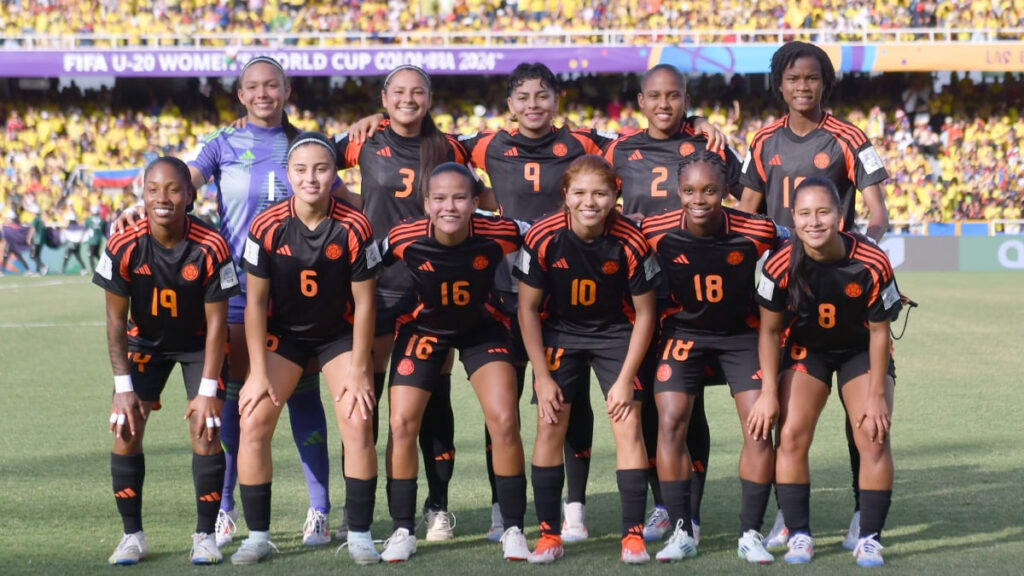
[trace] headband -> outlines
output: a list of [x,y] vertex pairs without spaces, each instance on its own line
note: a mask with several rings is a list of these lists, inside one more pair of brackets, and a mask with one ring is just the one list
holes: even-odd
[[420,67],[412,65],[402,65],[393,69],[386,77],[384,82],[384,86],[387,87],[396,73],[406,70],[412,70],[419,74],[426,82],[429,88],[431,85],[431,81],[429,75]]
[[317,132],[303,132],[297,136],[290,146],[287,156],[289,160],[293,152],[302,145],[309,144],[317,144],[327,149],[335,163],[337,163],[336,151],[334,145],[329,141],[325,135]]
[[247,61],[243,66],[239,75],[242,76],[249,67],[257,63],[266,63],[271,65],[278,69],[282,74],[286,74],[282,65],[275,59],[270,56],[257,56]]

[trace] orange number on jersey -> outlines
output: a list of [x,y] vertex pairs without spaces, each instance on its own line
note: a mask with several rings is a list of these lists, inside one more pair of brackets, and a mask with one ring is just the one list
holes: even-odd
[[705,276],[705,280],[702,287],[702,283],[699,275],[694,275],[694,284],[696,297],[698,301],[704,301],[705,299],[709,302],[714,303],[720,302],[724,296],[722,276],[713,274]]
[[447,306],[452,302],[457,306],[465,306],[470,303],[471,295],[468,289],[469,285],[469,281],[456,281],[452,282],[443,282],[441,286],[441,295],[442,305]]
[[823,303],[818,306],[819,318],[819,324],[822,328],[829,329],[834,328],[836,324],[836,310],[835,305],[828,303]]
[[151,312],[153,316],[158,316],[159,308],[163,308],[169,310],[172,318],[177,318],[178,312],[176,297],[176,292],[172,289],[160,289],[154,286],[152,298],[152,307]]
[[318,292],[318,286],[316,280],[317,275],[316,271],[309,269],[301,271],[300,276],[300,290],[303,295],[311,298],[316,296]]
[[682,362],[686,361],[690,350],[694,346],[694,342],[680,339],[675,339],[671,338],[667,340],[663,355],[662,360],[667,360],[671,357],[677,361]]
[[399,168],[399,173],[403,175],[402,182],[405,187],[404,189],[396,191],[394,196],[397,198],[405,198],[410,196],[413,191],[413,185],[416,175],[415,170],[408,168]]
[[524,165],[524,179],[533,183],[533,192],[540,192],[541,188],[540,168],[540,164],[536,162],[529,162]]
[[594,304],[596,300],[596,282],[589,279],[573,279],[571,287],[571,304],[574,306],[590,306]]
[[408,344],[405,351],[405,356],[410,356],[415,355],[415,357],[421,360],[428,360],[433,351],[433,345],[437,343],[437,338],[433,336],[425,336],[413,335]]
[[560,362],[564,352],[564,348],[545,347],[547,366],[550,371],[556,371],[560,366]]
[[791,202],[790,203],[791,194],[803,181],[806,177],[795,177],[792,182],[792,189],[790,185],[790,177],[786,175],[783,179],[783,208],[790,208]]
[[666,197],[668,193],[667,191],[659,188],[660,184],[664,183],[668,178],[668,168],[661,166],[652,168],[652,173],[655,177],[651,184],[650,193],[651,197]]

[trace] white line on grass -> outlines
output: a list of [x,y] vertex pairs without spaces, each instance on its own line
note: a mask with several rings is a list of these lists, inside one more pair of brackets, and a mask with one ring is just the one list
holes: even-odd
[[20,284],[22,283],[6,283],[0,284],[0,290],[15,290],[23,288],[28,288],[49,287],[81,283],[81,280],[75,279],[77,280],[52,280]]
[[70,322],[66,323],[52,322],[30,322],[28,323],[0,323],[0,328],[53,328],[57,327],[61,328],[68,327],[91,327],[106,326],[105,322]]

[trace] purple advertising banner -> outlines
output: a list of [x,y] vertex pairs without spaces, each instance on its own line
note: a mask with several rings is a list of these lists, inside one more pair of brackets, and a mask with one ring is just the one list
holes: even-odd
[[22,51],[0,51],[0,77],[31,78],[51,78],[69,76],[166,77],[235,76],[245,62],[257,55],[267,55],[278,59],[290,74],[298,76],[344,76],[383,75],[399,65],[417,65],[432,74],[446,75],[473,74],[508,74],[521,62],[542,62],[558,73],[609,73],[642,72],[648,68],[651,50],[645,46],[626,47],[516,48],[391,48],[357,49],[330,48],[318,49],[274,49],[130,50]]

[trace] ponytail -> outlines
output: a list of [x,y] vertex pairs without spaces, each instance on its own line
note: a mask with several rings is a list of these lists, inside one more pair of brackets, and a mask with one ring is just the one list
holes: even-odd
[[289,142],[293,142],[300,134],[300,130],[290,123],[287,113],[282,109],[282,115],[281,126]]
[[420,190],[421,198],[427,198],[429,176],[436,167],[451,160],[450,154],[451,148],[447,138],[436,126],[431,113],[427,112],[422,121],[420,133]]
[[795,234],[792,238],[792,247],[787,275],[788,279],[787,289],[790,308],[795,312],[799,311],[802,305],[813,300],[813,295],[808,281],[805,261],[806,257],[803,243]]

